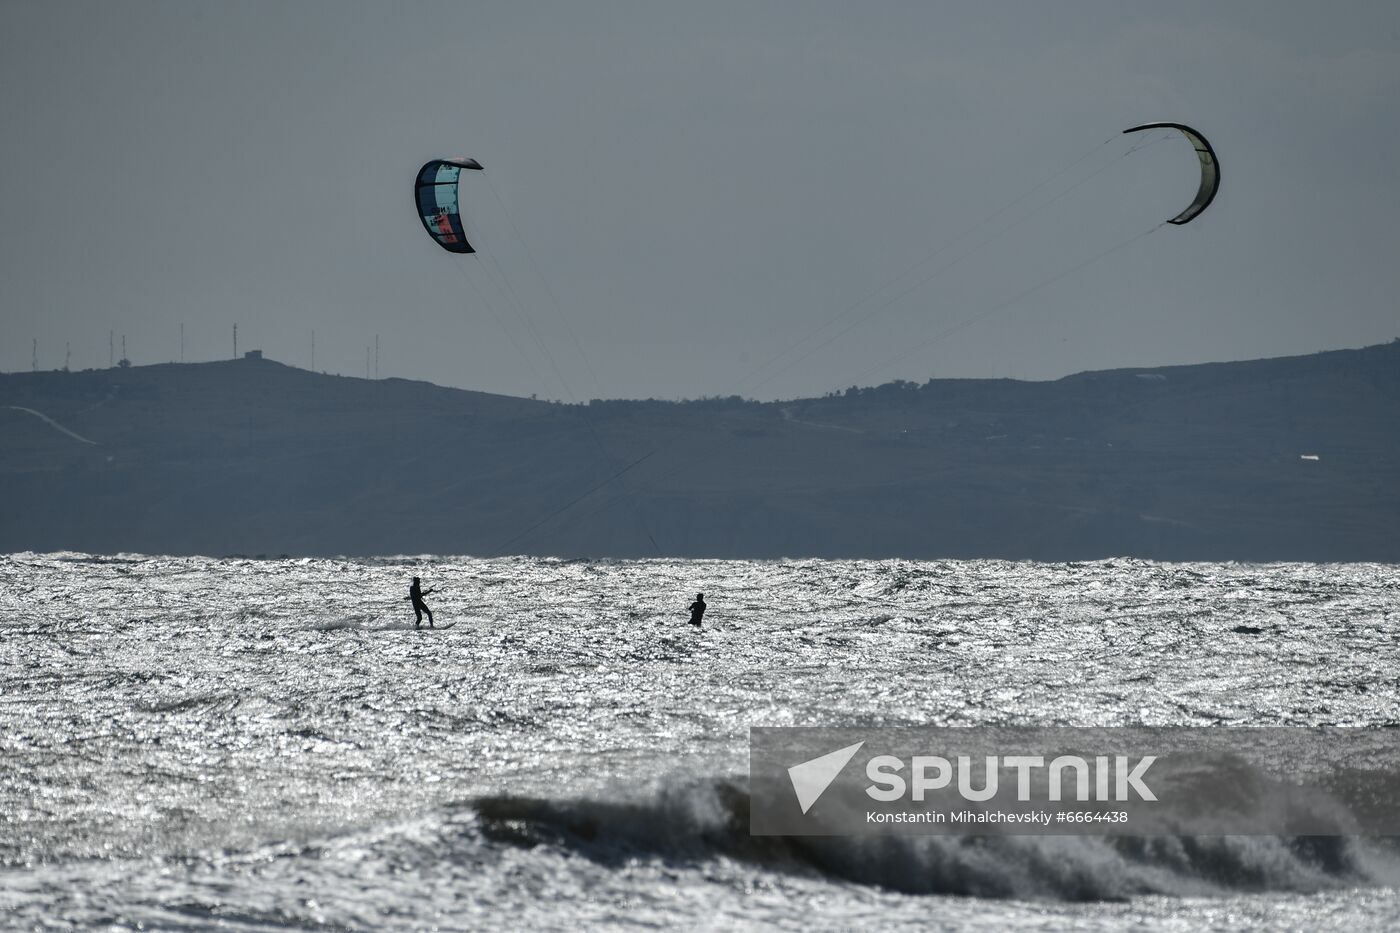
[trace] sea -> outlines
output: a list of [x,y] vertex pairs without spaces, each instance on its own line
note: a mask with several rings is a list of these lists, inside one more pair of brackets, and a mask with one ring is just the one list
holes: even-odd
[[[320,559],[18,553],[0,557],[0,928],[22,930],[849,930],[1400,930],[1400,845],[1388,838],[1007,836],[764,839],[748,834],[748,730],[754,726],[1190,725],[1395,727],[1400,724],[1400,569],[1397,565],[853,560],[577,560],[416,556]],[[415,629],[406,588],[420,575],[438,628]],[[689,625],[687,607],[700,591],[710,607],[699,630]]]

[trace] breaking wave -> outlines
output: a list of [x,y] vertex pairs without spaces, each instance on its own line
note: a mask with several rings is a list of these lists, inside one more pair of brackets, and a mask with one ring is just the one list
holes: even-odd
[[612,867],[640,858],[688,865],[725,857],[772,870],[874,886],[908,894],[1076,901],[1121,900],[1146,895],[1219,896],[1243,893],[1311,893],[1347,887],[1395,884],[1400,878],[1400,851],[1393,840],[1327,836],[880,836],[750,836],[748,794],[741,784],[727,780],[709,780],[666,787],[643,800],[549,799],[496,795],[469,802],[485,840],[526,848],[553,847]]

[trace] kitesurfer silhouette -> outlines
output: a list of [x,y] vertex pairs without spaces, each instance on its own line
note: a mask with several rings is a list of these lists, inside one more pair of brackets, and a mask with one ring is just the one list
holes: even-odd
[[430,628],[434,627],[433,616],[431,611],[423,600],[423,596],[434,593],[436,588],[430,588],[425,592],[421,590],[419,577],[415,576],[410,587],[409,595],[415,615],[415,628],[420,628],[423,614],[427,614]]
[[703,597],[703,593],[698,593],[695,602],[691,604],[689,608],[691,613],[690,624],[698,627],[702,624],[702,620],[706,607]]

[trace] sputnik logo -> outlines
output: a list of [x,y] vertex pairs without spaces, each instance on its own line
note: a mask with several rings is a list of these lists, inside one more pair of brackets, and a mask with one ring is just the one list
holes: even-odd
[[803,814],[806,814],[840,773],[865,742],[861,741],[852,745],[790,767],[788,773]]

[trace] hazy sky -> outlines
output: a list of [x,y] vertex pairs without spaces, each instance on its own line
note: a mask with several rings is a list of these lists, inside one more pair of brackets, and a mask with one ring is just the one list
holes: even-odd
[[[0,0],[0,370],[29,370],[35,337],[41,366],[107,366],[111,331],[136,365],[178,359],[197,360],[230,357],[235,322],[240,346],[288,363],[317,369],[363,376],[366,347],[381,337],[379,373],[491,391],[556,398],[813,395],[852,384],[951,376],[1050,378],[1085,369],[1266,357],[1387,341],[1400,332],[1400,4],[1378,3],[878,2],[257,2]],[[470,155],[487,167],[462,186],[478,256],[449,255],[425,236],[411,203],[412,177],[426,159]],[[1194,124],[1214,142],[1224,171],[1220,197],[1197,221],[1127,242],[1185,207],[1196,190],[1197,166],[1185,140],[1118,136],[1123,127],[1162,119]]]

